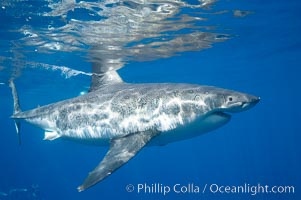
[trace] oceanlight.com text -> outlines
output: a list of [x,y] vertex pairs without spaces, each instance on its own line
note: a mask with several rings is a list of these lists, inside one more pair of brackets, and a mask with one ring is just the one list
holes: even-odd
[[224,185],[212,183],[213,184],[203,184],[189,183],[183,184],[177,183],[173,184],[153,183],[140,183],[136,184],[128,184],[125,188],[127,192],[131,193],[144,194],[148,194],[167,195],[172,193],[177,194],[203,194],[207,193],[216,194],[246,194],[254,196],[258,194],[295,194],[295,187],[291,185],[280,185],[276,186],[276,185],[272,186],[264,184],[250,184],[246,183],[239,185]]
[[[224,193],[228,194],[232,193],[245,194],[249,194],[255,196],[253,195],[260,194],[267,194],[271,193],[275,194],[288,193],[294,194],[295,190],[294,186],[275,186],[263,185],[259,183],[256,185],[252,185],[245,183],[245,184],[238,186],[221,185],[215,184],[211,184],[209,187],[209,191],[212,193]],[[207,184],[206,188],[208,186]]]

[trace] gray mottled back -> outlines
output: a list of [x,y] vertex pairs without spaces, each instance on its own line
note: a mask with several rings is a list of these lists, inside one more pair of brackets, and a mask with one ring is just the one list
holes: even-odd
[[192,120],[210,110],[210,107],[205,103],[206,99],[206,95],[201,96],[200,94],[206,94],[206,90],[212,90],[212,87],[203,87],[195,85],[181,84],[141,84],[137,85],[127,84],[116,84],[110,86],[104,87],[94,92],[79,97],[37,108],[33,110],[19,113],[14,115],[13,118],[23,118],[28,121],[49,130],[56,131],[61,135],[66,137],[93,138],[112,138],[116,136],[126,135],[130,133],[148,130],[167,131],[177,127],[179,124],[183,124]]

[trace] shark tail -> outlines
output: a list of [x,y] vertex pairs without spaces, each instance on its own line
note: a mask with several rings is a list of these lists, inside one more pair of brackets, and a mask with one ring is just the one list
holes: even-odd
[[[14,82],[14,79],[10,79],[9,82],[9,86],[11,89],[14,102],[14,109],[13,113],[14,115],[20,112],[22,112],[20,106],[19,102],[19,98],[17,92]],[[19,122],[16,118],[15,121],[14,119],[15,123],[16,130],[18,137],[19,145],[21,145],[21,141],[20,128],[20,120]]]

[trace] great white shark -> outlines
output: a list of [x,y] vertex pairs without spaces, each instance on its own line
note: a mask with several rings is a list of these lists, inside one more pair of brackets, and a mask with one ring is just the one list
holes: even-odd
[[94,145],[108,145],[109,149],[106,155],[96,168],[90,172],[82,185],[78,187],[78,191],[82,191],[96,184],[111,174],[130,160],[146,145],[164,145],[168,143],[191,138],[213,130],[229,122],[232,113],[241,112],[249,109],[259,102],[259,97],[230,90],[209,86],[190,84],[160,83],[138,84],[125,83],[115,70],[102,73],[93,73],[90,90],[87,94],[33,109],[28,111],[22,112],[19,105],[19,101],[14,81],[10,81],[14,102],[14,113],[11,118],[15,120],[17,132],[20,139],[20,122],[25,121],[45,130],[45,140],[52,140],[61,138]]

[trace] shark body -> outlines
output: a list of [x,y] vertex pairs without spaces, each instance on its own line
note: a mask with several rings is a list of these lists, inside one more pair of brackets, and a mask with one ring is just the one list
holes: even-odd
[[19,125],[22,120],[37,126],[45,130],[45,140],[52,140],[61,138],[94,145],[110,145],[109,150],[101,162],[88,176],[82,185],[78,187],[78,191],[82,191],[94,185],[108,176],[123,165],[133,157],[146,145],[163,145],[172,142],[191,138],[215,129],[227,123],[231,117],[229,113],[240,112],[251,108],[259,101],[258,97],[234,91],[214,87],[189,84],[161,84],[157,83],[149,84],[134,84],[124,83],[115,70],[93,75],[89,93],[81,96],[22,112],[20,108],[17,92],[13,81],[10,82],[14,99],[14,113],[12,117],[15,121],[19,135]]

